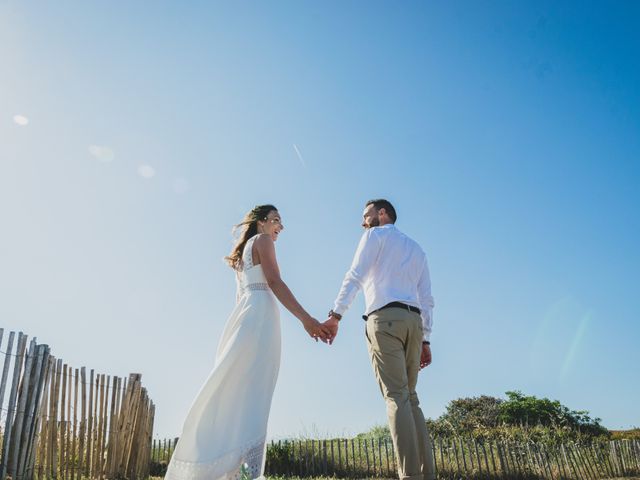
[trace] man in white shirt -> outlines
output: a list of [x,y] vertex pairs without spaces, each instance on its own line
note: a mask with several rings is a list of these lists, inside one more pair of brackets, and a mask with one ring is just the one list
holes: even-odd
[[386,199],[367,201],[363,215],[364,232],[349,270],[345,276],[340,291],[325,323],[332,331],[330,344],[338,333],[338,323],[360,289],[364,289],[365,305],[366,335],[370,357],[375,375],[386,403],[390,430],[396,453],[400,480],[431,480],[436,478],[431,442],[416,391],[418,371],[431,363],[430,337],[432,326],[433,297],[426,255],[418,244],[394,227],[397,216],[394,207]]

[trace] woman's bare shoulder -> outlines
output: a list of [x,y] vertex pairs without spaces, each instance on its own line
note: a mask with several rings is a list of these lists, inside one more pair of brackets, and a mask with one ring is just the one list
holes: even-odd
[[273,244],[273,240],[270,235],[269,235],[265,233],[258,233],[260,234],[256,234],[255,244],[260,245],[265,245],[270,243]]

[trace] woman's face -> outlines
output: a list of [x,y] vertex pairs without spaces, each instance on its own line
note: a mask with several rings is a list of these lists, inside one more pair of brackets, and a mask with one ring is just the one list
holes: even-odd
[[273,241],[276,241],[280,233],[284,229],[284,225],[282,223],[280,215],[277,210],[271,210],[267,216],[265,221],[258,221],[258,232],[270,235]]

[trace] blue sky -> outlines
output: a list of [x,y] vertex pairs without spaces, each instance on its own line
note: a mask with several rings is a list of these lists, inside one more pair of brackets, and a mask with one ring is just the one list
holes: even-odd
[[[275,203],[287,228],[276,246],[283,276],[303,305],[320,319],[330,309],[361,234],[360,217],[365,200],[387,196],[400,212],[397,226],[420,242],[429,256],[435,300],[432,366],[421,374],[418,390],[426,416],[438,417],[451,399],[514,390],[560,400],[571,408],[588,410],[610,428],[638,427],[639,299],[637,273],[640,268],[639,242],[640,74],[639,5],[633,2],[300,2],[156,3],[152,6],[122,2],[34,4],[10,1],[0,4],[0,281],[2,326],[37,336],[70,364],[119,375],[139,371],[157,406],[156,435],[177,436],[186,410],[212,365],[218,339],[234,301],[234,274],[220,261],[231,246],[230,228],[256,203]],[[310,343],[295,318],[283,311],[283,357],[269,426],[270,436],[354,434],[387,420],[366,354],[359,296],[343,321],[339,337],[332,347]]]

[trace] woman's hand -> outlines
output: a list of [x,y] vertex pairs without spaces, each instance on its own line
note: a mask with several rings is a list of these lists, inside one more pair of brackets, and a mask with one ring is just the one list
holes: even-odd
[[331,336],[330,329],[311,316],[310,316],[302,321],[304,327],[307,332],[316,342],[320,339],[326,344]]

